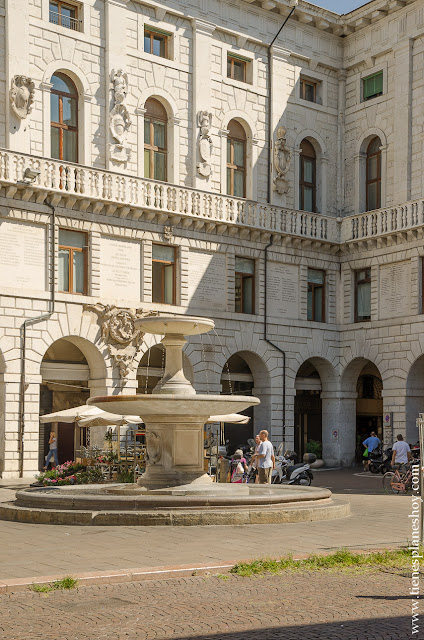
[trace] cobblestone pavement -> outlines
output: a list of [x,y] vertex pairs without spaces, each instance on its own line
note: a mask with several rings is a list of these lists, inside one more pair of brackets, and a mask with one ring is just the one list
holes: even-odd
[[411,601],[408,592],[410,581],[406,576],[380,572],[363,574],[319,572],[248,578],[231,576],[227,578],[211,576],[169,580],[85,587],[69,592],[51,592],[47,594],[28,592],[13,593],[0,596],[0,637],[4,640],[127,640],[132,637],[141,640],[187,639],[212,640],[391,640],[423,639],[424,635],[411,635]]

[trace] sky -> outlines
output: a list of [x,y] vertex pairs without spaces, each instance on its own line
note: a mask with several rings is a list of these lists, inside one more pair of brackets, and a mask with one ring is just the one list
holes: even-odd
[[369,0],[309,0],[310,3],[330,10],[340,14],[348,13],[348,12],[361,6],[367,3]]

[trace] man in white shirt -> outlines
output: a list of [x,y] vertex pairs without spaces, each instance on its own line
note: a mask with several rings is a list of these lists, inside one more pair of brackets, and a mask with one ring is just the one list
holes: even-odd
[[258,434],[261,442],[256,455],[258,466],[259,483],[262,484],[271,483],[272,471],[275,459],[273,447],[271,443],[268,439],[268,431],[263,430]]
[[400,465],[404,465],[413,459],[410,449],[409,444],[403,440],[402,434],[397,434],[397,442],[393,444],[392,466],[395,464]]

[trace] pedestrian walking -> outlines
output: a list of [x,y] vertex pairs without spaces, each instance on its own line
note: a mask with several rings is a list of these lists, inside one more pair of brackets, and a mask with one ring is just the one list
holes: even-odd
[[231,476],[231,483],[243,483],[243,476],[247,471],[247,463],[242,450],[237,448],[232,458],[231,469],[232,469]]
[[268,438],[268,430],[260,430],[259,437],[261,442],[258,449],[256,456],[258,466],[259,484],[271,484],[272,471],[275,461],[274,450],[272,445]]
[[399,465],[399,469],[401,472],[405,472],[407,463],[413,460],[413,457],[410,450],[409,444],[403,440],[403,435],[398,433],[397,440],[393,446],[392,465]]
[[381,445],[381,440],[379,439],[374,431],[371,431],[370,436],[364,440],[362,444],[365,448],[363,455],[363,461],[364,471],[368,470],[369,464],[369,454],[376,449]]
[[49,463],[52,458],[54,458],[54,467],[58,466],[59,462],[58,463],[57,444],[57,439],[54,431],[51,431],[49,439],[49,451],[47,456],[45,465],[44,469],[48,470]]

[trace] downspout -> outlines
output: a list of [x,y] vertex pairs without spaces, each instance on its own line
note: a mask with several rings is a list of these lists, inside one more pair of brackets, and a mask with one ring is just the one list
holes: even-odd
[[272,182],[272,146],[273,141],[272,136],[272,119],[273,111],[272,105],[273,95],[273,88],[272,77],[273,73],[272,54],[272,47],[289,19],[292,15],[297,4],[297,0],[294,0],[295,3],[290,12],[287,16],[279,30],[268,47],[268,68],[269,72],[268,77],[269,106],[268,123],[268,160],[269,164],[268,171],[267,200],[269,204],[271,204]]
[[263,337],[264,341],[273,347],[283,355],[283,387],[282,391],[283,395],[283,441],[285,445],[286,408],[286,352],[280,348],[277,344],[268,339],[267,334],[267,278],[268,256],[268,250],[273,244],[273,237],[271,234],[270,241],[266,246],[265,249],[264,280],[265,278],[264,291],[264,333]]
[[42,321],[51,317],[55,310],[55,284],[56,262],[56,251],[55,247],[56,233],[56,216],[55,207],[45,199],[45,203],[51,210],[51,250],[50,273],[50,309],[47,313],[31,318],[26,319],[21,326],[21,357],[20,390],[19,433],[18,437],[19,445],[19,477],[23,477],[24,455],[25,421],[25,402],[26,380],[25,366],[26,362],[26,331],[27,327]]
[[[273,88],[272,77],[273,73],[272,54],[272,47],[275,42],[294,11],[298,0],[294,0],[293,6],[276,35],[268,46],[268,68],[269,72],[268,76],[269,100],[268,135],[268,160],[269,164],[268,173],[267,198],[268,203],[271,204],[272,181],[272,154],[273,138],[272,134],[273,126],[272,110],[273,92]],[[264,333],[263,337],[264,341],[281,353],[283,357],[283,386],[282,390],[283,398],[283,441],[285,445],[286,408],[286,352],[280,348],[277,344],[268,339],[267,330],[267,281],[268,259],[268,250],[273,244],[273,237],[271,234],[270,241],[266,246],[264,251],[265,255],[264,274]]]

